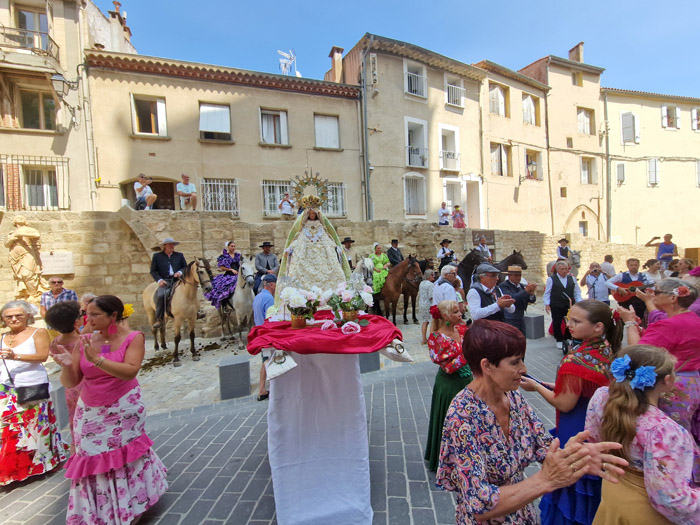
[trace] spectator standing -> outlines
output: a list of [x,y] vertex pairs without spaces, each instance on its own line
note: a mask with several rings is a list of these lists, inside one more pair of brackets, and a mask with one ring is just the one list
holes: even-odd
[[569,273],[570,268],[568,262],[564,261],[557,261],[555,264],[555,271],[553,275],[548,278],[543,297],[543,302],[545,306],[546,312],[551,314],[553,326],[553,334],[557,343],[557,348],[562,349],[564,340],[572,338],[568,328],[562,331],[562,323],[572,305],[582,300],[581,291],[577,281]]
[[54,276],[49,279],[50,290],[42,294],[40,302],[40,313],[41,317],[44,317],[48,309],[52,306],[60,302],[67,301],[78,301],[76,292],[72,290],[63,288],[64,280],[60,277]]
[[437,305],[443,301],[458,301],[455,285],[457,281],[457,270],[454,266],[446,265],[440,271],[440,278],[435,283],[433,295],[432,305]]
[[642,267],[646,270],[642,273],[644,273],[650,282],[657,282],[661,280],[666,277],[662,274],[661,263],[658,259],[649,259]]
[[180,202],[181,210],[187,210],[196,211],[197,201],[196,187],[195,187],[194,183],[190,183],[190,177],[183,173],[181,176],[183,182],[176,184],[176,191],[180,198]]
[[149,187],[153,180],[149,177],[146,177],[142,172],[138,176],[137,180],[134,184],[134,189],[136,197],[135,208],[137,210],[146,209],[144,210],[149,210],[153,209],[153,204],[157,199],[157,195],[153,193],[152,189]]
[[278,208],[280,211],[280,215],[282,219],[287,220],[291,220],[295,219],[295,210],[293,204],[291,200],[288,192],[285,192],[282,198],[278,204]]
[[463,211],[461,210],[459,205],[455,205],[454,210],[452,214],[453,220],[453,227],[459,229],[463,229],[466,227],[465,220],[465,216]]
[[278,258],[271,250],[274,244],[268,241],[264,241],[259,247],[263,250],[255,256],[255,265],[257,272],[255,279],[254,292],[258,293],[262,277],[267,274],[276,274],[279,269],[280,265]]
[[449,226],[449,222],[450,212],[448,211],[446,202],[441,202],[441,208],[437,211],[438,219],[438,226]]
[[399,242],[397,239],[392,239],[390,248],[388,249],[386,253],[390,263],[391,267],[398,265],[398,264],[405,259],[398,246]]
[[601,265],[601,269],[608,279],[612,278],[616,273],[615,269],[612,263],[614,259],[612,255],[604,255],[604,261]]
[[663,242],[653,242],[660,239],[657,235],[645,244],[646,247],[657,247],[657,259],[662,263],[662,267],[664,270],[668,268],[668,265],[674,257],[679,257],[677,246],[672,241],[672,234],[665,234]]
[[607,286],[606,282],[608,279],[603,272],[600,263],[594,262],[590,264],[588,271],[582,276],[579,283],[581,287],[586,286],[588,287],[588,298],[598,300],[610,306],[609,296],[610,290]]
[[417,316],[421,325],[421,333],[422,335],[421,344],[427,344],[427,329],[432,317],[429,310],[432,304],[435,281],[435,271],[427,268],[423,275],[423,281],[421,281],[418,292],[418,309]]
[[537,283],[528,283],[522,279],[522,267],[513,265],[508,267],[508,274],[506,280],[498,286],[503,295],[512,297],[514,300],[515,312],[504,311],[504,321],[508,324],[517,328],[525,335],[524,322],[524,316],[527,309],[528,305],[536,302],[535,292],[537,287]]
[[[269,307],[273,305],[277,279],[274,274],[267,274],[262,277],[262,291],[254,298],[253,305],[254,322],[256,326],[262,325],[266,318],[266,313]],[[269,398],[269,393],[266,388],[266,368],[265,363],[269,358],[261,353],[262,363],[260,373],[258,395],[257,400],[262,401]]]
[[504,321],[505,317],[504,312],[512,314],[516,313],[515,300],[510,296],[504,294],[502,290],[497,287],[500,270],[492,265],[486,263],[482,263],[477,267],[476,272],[477,282],[473,283],[467,294],[467,301],[472,320],[485,319],[499,321]]

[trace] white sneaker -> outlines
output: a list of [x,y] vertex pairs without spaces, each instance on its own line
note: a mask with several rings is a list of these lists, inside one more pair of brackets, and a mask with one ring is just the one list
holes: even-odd
[[563,342],[557,342],[557,344],[556,345],[558,349],[563,349]]
[[143,209],[146,210],[152,210],[152,207],[148,206],[147,206]]

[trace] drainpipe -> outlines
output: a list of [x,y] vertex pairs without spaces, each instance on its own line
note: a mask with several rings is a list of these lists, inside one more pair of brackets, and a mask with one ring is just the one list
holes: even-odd
[[[96,178],[97,179],[93,125],[91,110],[91,102],[90,91],[88,83],[87,66],[85,66],[80,73],[82,80],[82,97],[83,117],[85,120],[85,134],[88,172],[88,190],[90,198],[90,207],[91,211],[96,211],[96,198],[97,194],[96,187]],[[85,62],[83,31],[86,30],[86,21],[84,12],[82,8],[78,7],[79,22],[78,27],[81,62]]]
[[[550,141],[548,115],[548,97],[551,95],[549,91],[545,93],[544,101],[545,119],[545,134],[547,157],[547,172],[550,208],[551,234],[554,236],[555,232],[554,207],[553,202],[552,181],[551,172],[551,160]],[[547,79],[548,81],[549,66],[551,58],[548,58],[546,67],[547,71]]]
[[605,136],[606,173],[606,217],[607,237],[607,241],[611,242],[612,233],[611,235],[612,217],[611,211],[612,203],[611,193],[612,187],[610,158],[609,135],[608,108],[607,103],[607,92],[603,90],[604,102]]
[[369,43],[366,49],[362,53],[362,102],[362,126],[363,130],[362,135],[364,143],[363,147],[364,153],[364,176],[366,208],[366,220],[373,220],[374,216],[373,211],[373,207],[371,195],[371,175],[368,145],[367,112],[367,88],[366,81],[367,77],[366,70],[366,57],[372,46],[374,39],[374,35],[370,35]]

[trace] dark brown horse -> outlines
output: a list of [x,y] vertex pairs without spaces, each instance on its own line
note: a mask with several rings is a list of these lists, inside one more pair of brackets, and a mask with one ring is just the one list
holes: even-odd
[[[406,277],[402,283],[402,293],[404,301],[404,307],[403,318],[404,324],[409,324],[407,318],[409,298],[410,299],[412,310],[412,320],[414,324],[419,324],[418,320],[416,316],[416,303],[420,284],[422,280],[422,275],[411,278]],[[433,259],[418,260],[419,266],[422,274],[428,269],[434,270]]]
[[417,277],[422,279],[422,274],[417,259],[411,255],[390,269],[387,276],[384,284],[379,294],[374,294],[374,300],[375,308],[379,315],[382,315],[380,302],[383,298],[386,312],[386,318],[388,319],[390,314],[389,305],[391,305],[392,322],[396,325],[396,310],[399,297],[402,292],[402,285],[405,279],[413,280]]

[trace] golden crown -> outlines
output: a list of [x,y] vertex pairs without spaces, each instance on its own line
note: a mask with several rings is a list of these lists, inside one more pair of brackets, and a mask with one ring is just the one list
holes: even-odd
[[[303,176],[297,176],[291,182],[295,202],[301,203],[304,208],[313,207],[317,208],[325,204],[328,199],[328,192],[329,180],[320,178],[320,173],[316,172],[315,174],[305,171]],[[305,196],[305,187],[315,187],[316,191],[316,195]],[[309,205],[308,197],[313,197],[314,201]]]
[[320,198],[314,195],[310,195],[302,198],[301,202],[302,206],[306,209],[310,208],[314,208],[318,209],[321,206],[322,202]]

